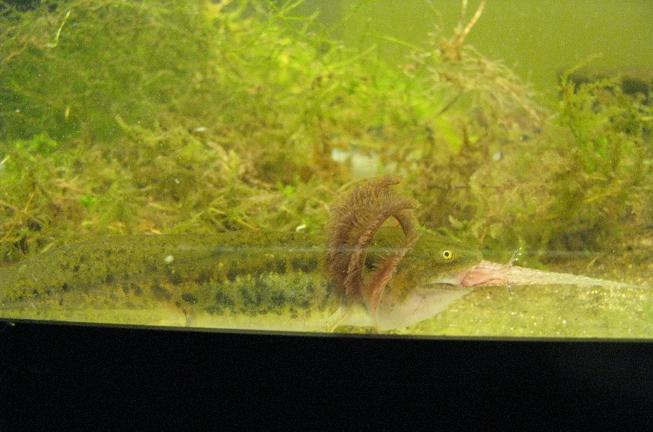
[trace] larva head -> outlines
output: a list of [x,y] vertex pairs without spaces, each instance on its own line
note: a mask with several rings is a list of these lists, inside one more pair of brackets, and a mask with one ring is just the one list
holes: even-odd
[[[481,261],[480,255],[451,240],[420,228],[412,211],[418,206],[415,201],[394,193],[391,189],[399,180],[386,177],[366,182],[354,189],[344,200],[333,207],[331,218],[327,261],[330,278],[350,300],[362,300],[380,328],[394,328],[412,324],[436,313],[455,299],[465,294],[464,290],[443,291],[443,286],[451,290],[448,284],[461,285],[455,281],[465,269]],[[395,225],[387,226],[387,221],[395,220]]]
[[[483,259],[479,251],[458,240],[424,229],[419,229],[417,239],[409,251],[404,254],[403,258],[395,270],[395,277],[400,275],[404,278],[411,279],[417,284],[441,283],[448,282],[456,285],[455,278],[461,272],[478,263]],[[368,269],[376,269],[401,242],[404,235],[400,228],[393,227],[384,227],[377,232],[374,240],[368,249],[367,264]]]
[[[383,228],[378,231],[374,240],[367,251],[364,285],[366,292],[379,294],[368,296],[368,307],[372,312],[378,329],[390,329],[411,325],[431,317],[442,311],[454,301],[468,293],[472,289],[462,285],[461,281],[467,271],[482,260],[481,253],[459,241],[425,230],[419,230],[419,235],[412,248],[404,253],[402,259],[389,271],[389,264],[397,253],[397,247],[403,234],[401,230],[395,227]],[[386,277],[380,277],[384,272]]]

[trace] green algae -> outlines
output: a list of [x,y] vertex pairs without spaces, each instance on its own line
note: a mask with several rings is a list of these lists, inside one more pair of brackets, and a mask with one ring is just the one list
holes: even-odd
[[295,15],[292,5],[276,7],[264,2],[124,2],[80,0],[42,3],[33,10],[19,11],[4,7],[0,71],[2,86],[2,151],[0,248],[4,260],[13,260],[81,232],[217,232],[240,229],[321,231],[326,209],[342,185],[357,177],[351,165],[331,159],[333,149],[377,157],[372,172],[396,172],[406,179],[405,189],[422,203],[419,218],[432,227],[446,227],[491,249],[525,248],[538,252],[549,250],[609,249],[626,241],[651,221],[651,107],[622,92],[617,82],[605,80],[576,86],[563,77],[559,107],[542,107],[534,101],[532,91],[505,66],[487,59],[465,43],[465,20],[448,38],[436,33],[427,49],[416,48],[412,59],[400,67],[387,66],[365,52],[353,52],[315,32],[311,19]]

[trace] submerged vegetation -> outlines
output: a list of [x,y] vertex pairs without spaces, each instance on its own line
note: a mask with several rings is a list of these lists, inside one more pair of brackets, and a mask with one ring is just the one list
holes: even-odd
[[[366,174],[396,173],[403,178],[402,189],[420,202],[419,220],[508,258],[517,247],[536,254],[548,251],[616,251],[628,246],[653,224],[653,114],[648,95],[625,95],[617,80],[605,79],[576,86],[565,73],[561,80],[558,106],[544,107],[534,101],[532,91],[505,66],[484,57],[464,42],[483,10],[463,19],[451,35],[434,32],[430,46],[416,49],[404,65],[386,65],[370,51],[355,52],[324,36],[310,17],[298,16],[292,3],[260,1],[187,1],[45,0],[24,11],[0,3],[0,261],[14,261],[84,234],[296,230],[320,233],[326,221],[328,207],[342,187]],[[368,160],[366,169],[357,168],[357,160]]]

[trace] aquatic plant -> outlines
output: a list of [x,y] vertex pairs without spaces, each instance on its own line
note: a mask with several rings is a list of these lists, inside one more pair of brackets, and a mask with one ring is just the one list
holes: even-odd
[[[485,7],[481,1],[476,12],[467,22],[463,15],[451,38],[435,32],[430,48],[416,51],[407,73],[411,78],[429,83],[424,92],[431,98],[431,118],[424,122],[433,133],[428,147],[422,143],[406,148],[393,148],[392,157],[410,180],[415,196],[425,197],[420,216],[434,227],[444,227],[468,240],[482,243],[487,251],[507,259],[520,248],[529,252],[536,261],[564,251],[615,250],[632,240],[652,220],[653,154],[650,138],[651,108],[645,102],[649,96],[632,97],[624,94],[617,79],[605,79],[576,86],[564,74],[560,83],[560,101],[557,107],[545,107],[535,102],[533,92],[504,65],[487,59],[464,42]],[[415,154],[404,158],[409,148]]]
[[[259,12],[268,14],[267,18],[248,18],[244,9],[201,2],[167,1],[140,3],[81,1],[43,2],[33,11],[3,10],[0,74],[2,95],[0,136],[3,174],[0,178],[3,205],[2,255],[26,252],[28,244],[44,235],[48,238],[35,247],[41,249],[54,239],[65,237],[79,226],[85,231],[131,231],[219,230],[287,224],[289,214],[294,224],[313,229],[309,208],[320,206],[320,197],[305,190],[313,159],[304,157],[312,143],[291,136],[303,135],[303,112],[292,111],[304,101],[315,102],[294,85],[314,86],[316,98],[324,95],[313,82],[322,70],[317,48],[306,44],[285,19],[284,12],[256,5]],[[57,146],[46,153],[39,147],[45,135]],[[288,194],[280,191],[300,179],[305,180]],[[29,227],[26,221],[37,216],[43,223]]]
[[[17,10],[6,5],[0,11],[0,260],[13,261],[83,234],[243,231],[243,235],[262,230],[322,232],[330,204],[341,189],[359,176],[349,160],[355,154],[370,158],[369,174],[394,173],[404,178],[401,188],[423,204],[416,212],[424,224],[492,250],[511,251],[520,246],[535,251],[615,248],[652,221],[651,108],[607,81],[575,87],[567,80],[561,83],[560,106],[542,107],[528,87],[502,63],[488,59],[464,42],[483,13],[481,7],[452,32],[435,31],[427,48],[415,48],[411,57],[398,67],[381,62],[371,51],[351,51],[318,30],[311,17],[297,15],[294,3],[255,1],[198,2],[177,0],[126,2],[110,0],[41,1],[34,9]],[[345,156],[340,163],[333,158],[334,151]]]
[[135,124],[153,125],[160,111],[187,112],[192,109],[191,98],[200,99],[204,96],[202,81],[209,73],[213,52],[209,48],[211,25],[197,2],[126,2],[79,0],[75,1],[43,1],[33,10],[21,12],[8,8],[3,15],[0,73],[2,77],[2,124],[0,134],[5,140],[31,137],[35,131],[43,131],[59,141],[113,139],[121,132],[114,118],[118,114]]
[[575,87],[564,76],[560,85],[561,95],[559,112],[548,120],[541,132],[520,143],[515,143],[503,150],[501,159],[478,170],[470,179],[477,213],[473,227],[481,236],[488,236],[492,243],[506,247],[510,244],[527,247],[534,253],[555,255],[559,251],[607,250],[616,251],[624,242],[631,244],[638,232],[651,221],[651,198],[653,154],[645,126],[650,123],[650,109],[639,101],[623,94],[617,82],[604,80]]

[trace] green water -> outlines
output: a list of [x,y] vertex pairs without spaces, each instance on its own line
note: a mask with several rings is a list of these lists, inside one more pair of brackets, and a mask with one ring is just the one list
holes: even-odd
[[[488,3],[480,20],[468,37],[468,42],[490,58],[501,60],[550,99],[555,97],[555,86],[560,72],[589,59],[596,70],[619,71],[637,76],[642,74],[650,80],[653,63],[653,35],[650,24],[653,20],[653,9],[648,1],[590,0],[541,1],[531,0],[516,2],[509,0],[493,0]],[[456,0],[410,0],[398,2],[391,0],[358,1],[338,0],[307,0],[301,8],[307,14],[319,12],[318,22],[348,45],[363,49],[376,46],[378,55],[391,62],[406,62],[407,45],[424,46],[429,34],[437,28],[446,33],[456,26],[460,12],[460,2]],[[478,5],[478,1],[469,1],[466,17],[471,17]]]

